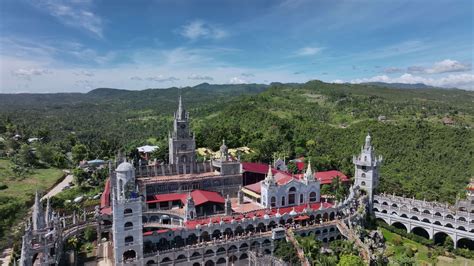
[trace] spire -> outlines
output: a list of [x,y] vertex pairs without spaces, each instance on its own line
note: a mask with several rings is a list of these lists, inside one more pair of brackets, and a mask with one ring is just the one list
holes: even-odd
[[50,199],[48,196],[47,201],[47,203],[45,213],[45,223],[48,227],[50,222],[52,217],[51,218],[52,211],[50,203]]
[[43,209],[41,204],[40,197],[38,191],[36,191],[35,200],[35,202],[33,208],[33,230],[38,230],[43,228],[44,226],[44,214],[42,209]]
[[183,107],[182,101],[181,90],[179,93],[179,101],[177,113],[176,115],[178,120],[181,120],[186,119],[186,115],[185,111]]
[[269,166],[267,175],[265,179],[266,182],[264,182],[268,185],[273,185],[275,184],[275,180],[273,176],[271,165],[271,163]]
[[305,175],[306,179],[308,179],[308,180],[313,177],[313,173],[311,167],[311,161],[309,160],[307,168]]
[[371,145],[371,138],[370,133],[368,133],[365,139],[365,146],[364,146],[366,149],[370,147]]

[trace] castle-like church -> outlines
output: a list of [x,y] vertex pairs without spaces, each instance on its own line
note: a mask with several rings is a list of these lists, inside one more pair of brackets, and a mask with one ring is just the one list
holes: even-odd
[[466,245],[463,241],[474,241],[474,185],[468,187],[468,199],[457,202],[456,206],[441,205],[377,192],[382,157],[375,154],[371,136],[367,135],[359,154],[352,159],[355,167],[354,182],[345,198],[339,201],[321,194],[321,184],[329,184],[336,176],[346,183],[351,181],[338,170],[315,172],[310,163],[301,165],[302,174],[289,174],[284,160],[276,160],[275,166],[242,162],[229,154],[229,150],[224,141],[219,151],[219,158],[197,162],[195,138],[190,129],[190,118],[180,98],[177,111],[174,115],[173,131],[169,133],[169,162],[159,164],[139,161],[134,164],[119,155],[115,164],[109,163],[109,175],[98,207],[94,213],[94,219],[89,219],[85,211],[81,220],[76,214],[61,217],[52,211],[49,204],[44,212],[37,194],[32,219],[28,224],[23,240],[20,264],[28,266],[38,261],[43,265],[60,263],[63,242],[69,237],[82,231],[88,226],[96,225],[100,240],[98,254],[114,265],[190,265],[194,266],[231,265],[286,265],[272,256],[277,242],[282,241],[294,233],[302,236],[311,235],[325,243],[348,236],[345,226],[360,222],[367,211],[374,213],[376,217],[392,225],[403,225],[408,231],[427,230],[427,237],[431,239],[442,233],[450,235],[455,244]]

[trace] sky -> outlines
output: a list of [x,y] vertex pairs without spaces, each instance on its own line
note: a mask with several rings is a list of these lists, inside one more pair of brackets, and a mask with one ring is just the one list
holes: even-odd
[[466,0],[399,0],[306,1],[302,0],[287,1],[245,0],[234,1],[218,0],[183,1],[179,0],[136,1],[48,0],[1,0],[0,5],[0,93],[86,92],[99,87],[139,90],[143,89],[192,86],[202,83],[221,84],[287,82],[305,82],[316,79],[336,83],[346,82],[355,83],[376,81],[410,83],[423,83],[434,86],[474,90],[474,74],[472,67],[474,60],[473,31],[474,1]]

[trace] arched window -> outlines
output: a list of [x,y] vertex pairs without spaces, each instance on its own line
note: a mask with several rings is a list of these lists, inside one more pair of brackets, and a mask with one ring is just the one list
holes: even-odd
[[295,187],[291,187],[289,190],[289,192],[288,197],[289,195],[288,204],[290,205],[294,205],[296,202],[296,189]]
[[131,222],[126,222],[124,226],[125,229],[131,229],[133,227],[133,223]]
[[365,178],[367,176],[365,175],[367,174],[363,173],[362,172],[361,177]]
[[129,215],[133,213],[132,209],[128,208],[124,210],[124,214],[127,215]]
[[186,163],[187,161],[187,157],[188,156],[184,155],[182,156],[181,157],[181,163]]
[[366,184],[365,181],[362,181],[361,184],[363,186],[367,185]]
[[367,156],[364,156],[364,161],[367,161]]
[[271,204],[270,202],[271,207],[276,207],[276,198],[275,197],[271,197]]
[[286,201],[284,195],[281,199],[281,205],[284,206],[286,205]]
[[315,202],[316,200],[316,192],[311,192],[309,195],[309,201],[311,202]]
[[300,204],[302,204],[304,200],[304,198],[303,194],[300,194]]
[[125,237],[125,243],[129,243],[133,242],[133,236],[129,236]]

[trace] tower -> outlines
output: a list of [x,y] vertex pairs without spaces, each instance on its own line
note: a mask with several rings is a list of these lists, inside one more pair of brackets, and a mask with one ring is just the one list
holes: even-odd
[[185,211],[186,216],[185,217],[185,221],[191,220],[196,218],[197,215],[196,214],[195,204],[193,199],[190,192],[189,192],[186,200]]
[[228,194],[225,200],[225,214],[227,215],[231,215],[232,213],[232,208],[231,201],[229,196]]
[[371,137],[369,133],[365,139],[365,143],[361,150],[359,155],[353,157],[353,162],[355,166],[355,185],[358,185],[362,189],[366,191],[369,197],[369,203],[371,206],[373,199],[373,195],[378,186],[379,182],[379,168],[382,162],[382,156],[376,157],[374,150],[375,150],[371,143]]
[[135,170],[132,164],[123,161],[115,170],[112,186],[113,233],[114,245],[114,253],[115,265],[122,265],[132,263],[142,264],[143,256],[143,243],[142,220],[142,203],[135,185]]
[[189,126],[189,113],[185,111],[184,107],[183,107],[181,95],[179,97],[178,111],[174,114],[173,132],[169,135],[169,164],[190,164],[192,165],[195,161],[195,139],[193,134],[192,136]]
[[41,203],[40,198],[38,191],[36,191],[35,198],[35,202],[33,208],[33,212],[32,216],[33,222],[33,229],[34,231],[43,229],[45,226],[45,220],[44,216],[43,207]]
[[307,203],[312,202],[320,202],[321,193],[320,192],[320,181],[316,178],[315,177],[313,172],[311,168],[311,161],[309,161],[308,164],[307,169],[303,177],[303,181],[306,186],[306,200],[303,201]]
[[265,178],[261,183],[261,197],[262,195],[261,203],[264,207],[268,208],[272,207],[276,207],[276,192],[277,184],[275,179],[273,175],[271,165],[269,165],[268,172]]

